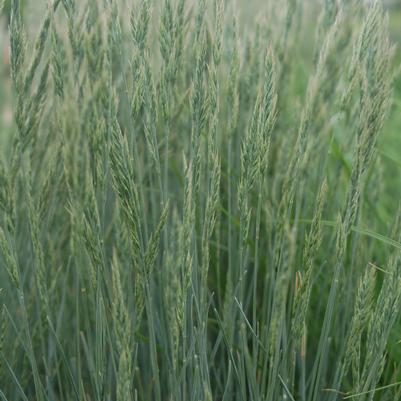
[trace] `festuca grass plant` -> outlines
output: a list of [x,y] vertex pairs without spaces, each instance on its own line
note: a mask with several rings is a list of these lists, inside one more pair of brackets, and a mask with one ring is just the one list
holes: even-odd
[[42,3],[46,8],[35,38],[20,0],[2,2],[9,21],[9,77],[2,77],[1,86],[12,84],[13,125],[0,124],[3,137],[0,164],[0,277],[1,281],[0,398],[5,401],[165,401],[271,401],[400,400],[400,363],[393,343],[399,339],[391,331],[398,318],[401,296],[401,216],[396,207],[383,209],[379,201],[387,186],[376,147],[390,104],[393,69],[393,47],[388,38],[387,19],[379,1],[269,1],[261,3],[255,23],[244,20],[235,2],[216,0],[132,0],[55,0]]

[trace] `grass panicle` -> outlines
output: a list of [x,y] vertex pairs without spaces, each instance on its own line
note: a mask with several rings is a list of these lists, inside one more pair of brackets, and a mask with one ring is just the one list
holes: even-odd
[[388,32],[392,25],[379,1],[266,1],[244,6],[241,1],[136,0],[128,5],[119,0],[58,0],[43,2],[7,0],[0,3],[9,31],[2,64],[0,111],[1,150],[0,155],[0,398],[5,400],[230,401],[264,400],[335,401],[345,398],[366,401],[399,399],[400,363],[398,340],[401,293],[400,227],[397,149],[399,80],[393,67],[399,55]]

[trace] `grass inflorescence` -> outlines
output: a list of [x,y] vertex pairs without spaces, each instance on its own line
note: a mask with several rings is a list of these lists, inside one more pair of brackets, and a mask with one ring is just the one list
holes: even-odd
[[5,144],[0,155],[0,398],[4,400],[112,400],[333,401],[346,398],[362,401],[399,400],[400,365],[392,329],[398,319],[401,297],[401,215],[395,202],[381,206],[380,197],[386,190],[381,162],[375,150],[391,106],[394,49],[387,34],[387,17],[378,1],[267,1],[254,24],[244,21],[237,3],[220,0],[135,0],[127,7],[121,0],[49,0],[35,39],[20,0],[0,2],[9,20],[9,77],[3,81],[12,86],[13,125],[0,124]]

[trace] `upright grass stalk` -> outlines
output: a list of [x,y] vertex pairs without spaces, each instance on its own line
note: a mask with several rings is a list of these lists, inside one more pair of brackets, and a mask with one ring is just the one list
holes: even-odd
[[[254,24],[242,11],[242,2],[166,0],[139,0],[132,3],[128,13],[121,0],[54,0],[45,5],[41,23],[36,28],[22,1],[8,0],[0,4],[9,21],[10,77],[3,77],[2,88],[12,87],[12,99],[1,100],[0,126],[2,149],[0,156],[0,271],[2,312],[0,320],[0,398],[7,400],[119,400],[233,401],[264,400],[335,401],[343,397],[363,401],[398,399],[399,361],[395,340],[400,304],[400,218],[390,228],[387,221],[398,205],[387,193],[397,194],[395,163],[375,154],[386,117],[396,118],[390,108],[393,48],[388,37],[387,19],[379,2],[331,1],[302,3],[296,0],[249,4],[258,20]],[[3,108],[12,112],[13,125],[3,119]]]

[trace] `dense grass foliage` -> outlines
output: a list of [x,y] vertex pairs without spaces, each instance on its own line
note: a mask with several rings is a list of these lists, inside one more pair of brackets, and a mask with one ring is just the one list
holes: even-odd
[[[119,0],[50,0],[36,38],[30,38],[19,0],[4,2],[9,19],[10,58],[13,126],[0,125],[3,135],[0,170],[0,278],[1,282],[0,393],[1,400],[71,401],[131,400],[180,401],[271,401],[400,400],[399,350],[392,329],[397,320],[401,295],[401,219],[396,199],[381,203],[387,189],[376,145],[389,109],[393,76],[393,48],[388,38],[387,20],[379,3],[354,0],[296,1],[268,1],[254,23],[244,25],[234,1],[139,0],[131,2],[132,10]],[[2,78],[4,92],[8,79]]]

